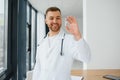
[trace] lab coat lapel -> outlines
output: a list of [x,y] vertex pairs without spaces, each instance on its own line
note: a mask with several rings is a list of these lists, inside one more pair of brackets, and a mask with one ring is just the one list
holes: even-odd
[[[48,51],[46,55],[46,66],[49,66],[50,69],[55,69],[56,63],[57,65],[57,59],[58,61],[59,57],[61,57],[60,53],[61,47],[61,43],[63,32],[60,31],[58,35],[57,35],[55,39],[54,38],[52,44],[48,49]],[[48,39],[48,36],[47,37]]]
[[47,46],[48,44],[47,48],[48,47],[47,51],[48,51],[46,55],[48,59],[49,56],[53,56],[59,53],[57,52],[61,50],[61,44],[62,38],[64,34],[63,30],[61,29],[59,33],[58,32],[58,36],[57,34],[54,39],[53,38],[52,43],[50,43],[48,35],[47,34],[46,40],[47,38]]

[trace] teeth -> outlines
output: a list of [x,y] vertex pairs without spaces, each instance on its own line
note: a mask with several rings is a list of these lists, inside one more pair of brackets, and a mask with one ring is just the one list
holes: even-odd
[[57,26],[57,24],[53,24],[53,26]]

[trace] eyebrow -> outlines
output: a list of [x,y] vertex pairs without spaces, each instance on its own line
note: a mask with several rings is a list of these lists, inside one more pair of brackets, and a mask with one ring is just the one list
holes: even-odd
[[[56,16],[56,18],[61,18],[61,16]],[[51,16],[48,18],[53,18],[55,16]]]
[[60,15],[56,17],[62,17]]

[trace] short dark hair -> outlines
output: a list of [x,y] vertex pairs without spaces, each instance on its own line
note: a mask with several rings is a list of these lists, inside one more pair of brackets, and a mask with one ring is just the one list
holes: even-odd
[[61,10],[57,7],[49,7],[46,11],[45,16],[46,18],[47,13],[50,11],[59,11],[61,14]]

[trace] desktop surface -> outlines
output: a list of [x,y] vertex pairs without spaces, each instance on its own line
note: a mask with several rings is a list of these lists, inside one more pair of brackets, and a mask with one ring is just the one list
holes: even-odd
[[119,77],[120,77],[120,69],[102,69],[100,70],[73,70],[71,71],[71,75],[78,76],[82,76],[85,78],[82,80],[110,80],[103,77],[105,75],[113,75]]

